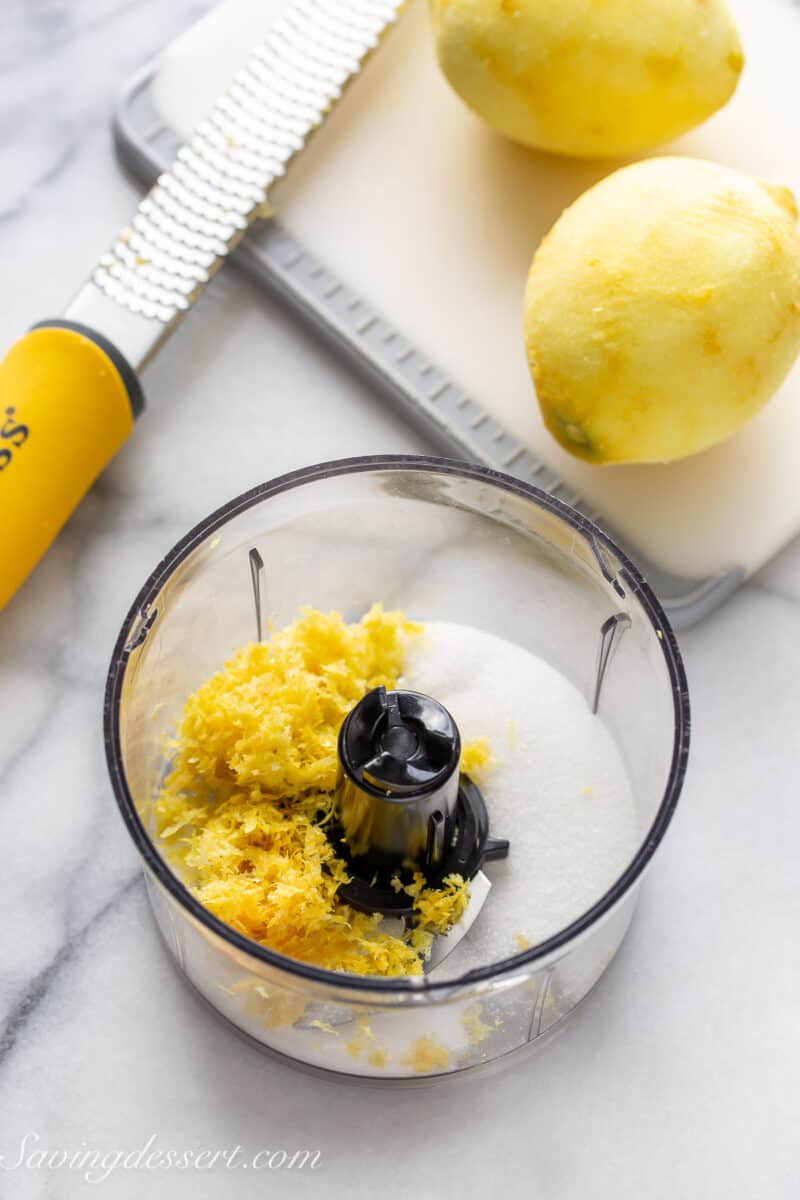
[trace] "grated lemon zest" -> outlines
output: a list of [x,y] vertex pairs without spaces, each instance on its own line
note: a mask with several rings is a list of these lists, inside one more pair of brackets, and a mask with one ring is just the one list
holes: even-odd
[[482,1012],[479,1004],[473,1004],[462,1013],[461,1023],[468,1036],[468,1040],[471,1045],[478,1045],[486,1039],[495,1027],[484,1022],[482,1018]]
[[[187,700],[176,737],[164,743],[171,767],[153,807],[155,824],[169,860],[179,869],[201,903],[238,932],[285,955],[330,969],[364,975],[392,976],[420,974],[435,932],[444,932],[460,917],[468,901],[468,884],[458,875],[447,876],[442,889],[424,888],[424,877],[417,873],[408,888],[418,915],[416,926],[401,938],[380,931],[381,915],[360,913],[337,900],[338,887],[349,879],[346,862],[337,856],[324,828],[334,818],[334,791],[338,774],[337,738],[342,721],[355,704],[375,686],[397,687],[408,641],[422,632],[422,627],[376,603],[359,622],[347,624],[338,613],[303,609],[299,618],[266,641],[244,646]],[[476,765],[489,759],[488,743],[473,753]]]
[[462,748],[460,767],[468,775],[474,777],[491,768],[493,764],[493,758],[488,738],[482,737],[465,744]]
[[339,1031],[328,1022],[317,1019],[313,1019],[308,1023],[310,1028],[315,1028],[325,1033],[335,1036],[339,1036]]
[[431,1035],[423,1035],[413,1041],[409,1049],[409,1054],[401,1060],[401,1064],[410,1067],[417,1073],[427,1073],[434,1070],[446,1068],[449,1064],[450,1054],[447,1048]]

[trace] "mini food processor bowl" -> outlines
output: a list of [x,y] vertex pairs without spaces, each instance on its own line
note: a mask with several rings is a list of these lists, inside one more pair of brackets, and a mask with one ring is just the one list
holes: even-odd
[[[182,972],[211,1005],[258,1044],[304,1067],[375,1082],[431,1082],[499,1061],[551,1034],[597,982],[618,949],[634,912],[640,880],[670,821],[683,783],[689,743],[689,703],[680,652],[659,603],[635,567],[605,534],[580,514],[542,491],[486,468],[431,457],[381,456],[326,463],[289,474],[245,493],[206,518],[181,540],[149,576],[123,625],[109,669],[105,708],[105,741],[111,781],[126,825],[143,859],[150,902],[166,944]],[[636,810],[637,848],[612,885],[563,929],[516,954],[499,947],[497,957],[455,977],[447,962],[428,975],[386,978],[338,973],[288,958],[241,935],[203,907],[161,854],[150,811],[167,767],[163,748],[189,695],[242,645],[261,634],[262,611],[278,629],[308,605],[356,620],[376,599],[414,619],[460,622],[502,637],[538,655],[579,688],[614,740],[630,781]],[[514,828],[502,831],[514,849]]]

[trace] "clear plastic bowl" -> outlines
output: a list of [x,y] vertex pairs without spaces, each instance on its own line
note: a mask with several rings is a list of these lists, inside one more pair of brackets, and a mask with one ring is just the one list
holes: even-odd
[[[391,456],[336,461],[295,472],[246,493],[209,516],[176,545],[146,581],[121,630],[111,663],[106,693],[105,736],[110,777],[125,822],[143,859],[150,901],[165,941],[181,971],[211,1005],[257,1044],[305,1067],[377,1082],[422,1081],[463,1074],[538,1043],[558,1028],[605,971],[630,924],[641,879],[671,819],[684,779],[689,739],[689,704],[680,653],[657,599],[629,560],[597,527],[569,507],[529,485],[480,467],[432,458]],[[146,813],[166,771],[163,744],[190,693],[256,631],[247,553],[257,548],[264,562],[265,608],[278,628],[308,604],[355,619],[377,598],[419,619],[456,621],[489,631],[538,654],[579,687],[592,705],[614,622],[620,626],[603,671],[599,713],[623,758],[635,799],[640,844],[611,888],[576,920],[542,943],[454,978],[433,976],[383,979],[335,973],[287,958],[242,936],[204,909],[162,857]],[[386,1053],[353,1052],[354,1041],[387,1048]]]

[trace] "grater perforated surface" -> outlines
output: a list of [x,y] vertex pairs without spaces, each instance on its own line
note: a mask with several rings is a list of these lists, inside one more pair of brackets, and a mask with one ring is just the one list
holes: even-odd
[[252,223],[266,211],[268,190],[307,139],[399,13],[402,0],[292,0],[265,40],[256,49],[186,145],[179,149],[173,166],[162,174],[95,269],[91,281],[114,303],[142,317],[168,325],[187,309]]

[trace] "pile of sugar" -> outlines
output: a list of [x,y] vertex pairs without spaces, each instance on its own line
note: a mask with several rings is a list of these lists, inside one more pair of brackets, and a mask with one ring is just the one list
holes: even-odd
[[639,840],[634,801],[625,768],[611,736],[577,688],[549,664],[519,646],[472,627],[447,622],[429,622],[422,638],[411,641],[401,685],[435,696],[452,714],[465,741],[487,736],[495,763],[479,780],[489,812],[492,833],[509,838],[512,847],[506,860],[485,865],[493,886],[483,910],[467,936],[436,973],[456,976],[471,968],[505,958],[559,931],[587,910],[607,891],[632,858]]

